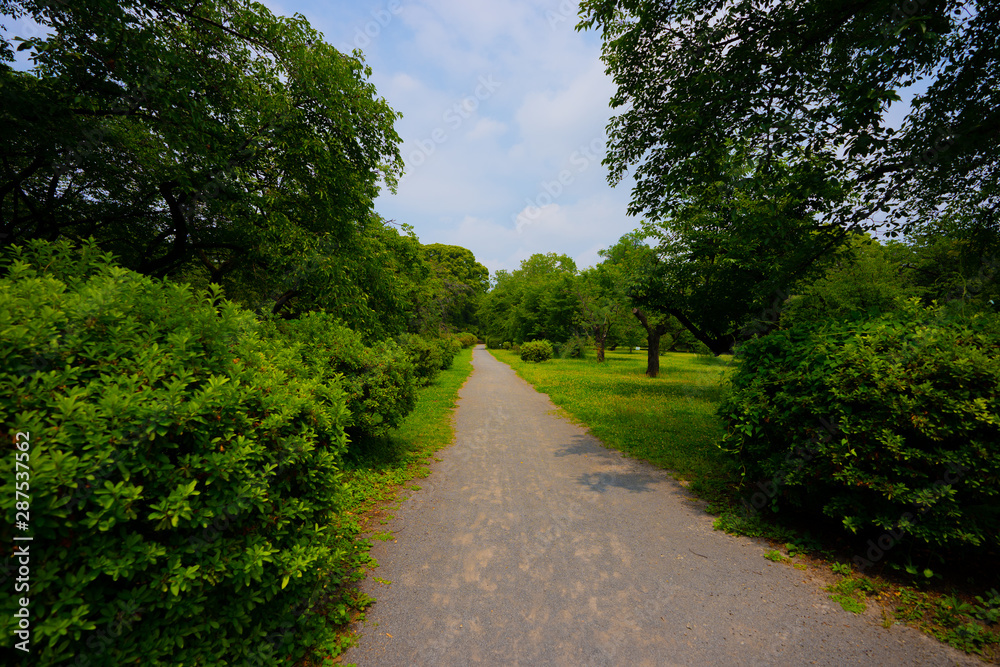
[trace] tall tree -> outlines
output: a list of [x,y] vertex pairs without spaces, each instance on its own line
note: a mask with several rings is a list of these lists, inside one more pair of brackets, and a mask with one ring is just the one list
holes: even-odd
[[480,321],[489,336],[494,336],[518,343],[528,340],[545,339],[555,342],[564,342],[575,333],[575,320],[578,310],[578,303],[574,285],[577,272],[576,265],[570,257],[554,253],[538,253],[522,261],[519,269],[511,272],[496,271],[494,287],[483,299],[479,312]]
[[[1000,121],[1000,1],[925,0],[903,3],[892,0],[864,0],[848,3],[818,0],[788,3],[761,3],[754,0],[718,0],[711,2],[662,2],[658,0],[583,0],[579,29],[598,28],[603,32],[605,62],[618,87],[611,106],[625,111],[611,120],[608,158],[613,183],[636,166],[631,212],[657,222],[673,216],[705,175],[704,171],[734,141],[751,162],[765,170],[778,161],[795,168],[821,160],[827,178],[853,197],[829,199],[827,218],[852,231],[876,224],[871,215],[885,210],[896,223],[935,219],[942,207],[962,207],[979,227],[997,227]],[[890,126],[884,113],[906,87],[918,89],[901,129]]]
[[647,225],[647,234],[660,241],[653,261],[647,265],[643,291],[645,304],[672,315],[716,355],[731,351],[736,342],[762,330],[754,325],[759,313],[767,311],[777,296],[784,297],[819,274],[836,258],[849,237],[845,229],[819,217],[814,200],[837,196],[836,187],[823,179],[822,168],[804,164],[792,167],[777,162],[767,170],[746,168],[735,154],[728,163],[720,160],[720,171],[689,189],[686,201],[675,208],[674,214],[658,225]]
[[647,364],[646,375],[651,378],[657,378],[659,373],[660,338],[671,329],[672,315],[659,309],[660,304],[654,302],[656,281],[650,280],[656,263],[655,251],[645,243],[646,236],[638,231],[624,236],[613,246],[600,252],[605,259],[603,265],[614,268],[622,289],[628,299],[628,308],[641,325],[646,334],[647,350]]
[[601,364],[605,359],[605,349],[618,312],[625,307],[627,299],[623,291],[623,284],[617,266],[603,263],[585,270],[577,277],[575,290],[579,306],[577,321],[594,340],[597,360]]
[[[0,0],[4,14],[30,17],[49,34],[19,42],[33,63],[29,72],[12,69],[12,40],[0,40],[0,229],[5,244],[33,237],[95,237],[104,249],[115,252],[127,267],[159,277],[202,272],[209,281],[241,280],[249,291],[272,296],[271,309],[280,310],[302,295],[301,285],[279,290],[288,275],[327,273],[321,283],[336,279],[343,267],[364,257],[365,236],[372,230],[372,203],[383,183],[393,187],[402,167],[393,123],[398,115],[377,95],[361,57],[338,53],[301,16],[277,18],[261,4],[247,0],[139,0],[127,3],[109,0],[74,3],[43,0]],[[360,296],[362,285],[350,288]]]
[[469,250],[459,246],[440,244],[423,245],[423,254],[436,275],[440,286],[436,296],[442,315],[442,325],[453,331],[477,330],[476,314],[481,298],[489,288],[489,270],[477,261],[473,253]]

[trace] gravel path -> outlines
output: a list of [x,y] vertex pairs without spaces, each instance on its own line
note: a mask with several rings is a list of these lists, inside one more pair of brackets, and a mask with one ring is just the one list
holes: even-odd
[[873,614],[857,616],[843,611],[808,573],[764,560],[766,544],[712,530],[712,519],[664,472],[605,448],[582,428],[553,414],[554,405],[480,347],[474,351],[474,372],[461,391],[455,419],[456,440],[431,467],[432,475],[404,502],[387,528],[395,532],[395,541],[376,542],[371,554],[381,563],[362,588],[379,600],[356,629],[362,636],[343,661],[363,666],[426,665],[804,665],[976,665],[982,663],[903,626],[884,629]]

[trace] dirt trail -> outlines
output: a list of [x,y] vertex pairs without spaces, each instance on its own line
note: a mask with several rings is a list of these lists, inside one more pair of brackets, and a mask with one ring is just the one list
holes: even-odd
[[474,351],[474,372],[459,394],[455,444],[440,453],[430,475],[396,513],[388,529],[397,532],[395,541],[375,543],[372,553],[381,565],[372,576],[392,582],[386,586],[369,578],[362,588],[379,600],[357,628],[362,637],[343,659],[363,666],[426,665],[801,665],[928,665],[983,664],[906,627],[883,628],[876,619],[843,612],[807,573],[764,560],[765,544],[712,530],[711,518],[664,472],[606,449],[583,429],[553,414],[553,404],[481,348]]

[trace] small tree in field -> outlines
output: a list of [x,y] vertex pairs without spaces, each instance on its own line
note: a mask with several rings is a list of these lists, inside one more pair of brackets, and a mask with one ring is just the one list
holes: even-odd
[[577,321],[594,339],[597,359],[599,363],[605,361],[605,349],[616,315],[624,306],[626,298],[622,291],[619,273],[613,265],[602,264],[581,273],[576,282],[576,293],[579,305]]

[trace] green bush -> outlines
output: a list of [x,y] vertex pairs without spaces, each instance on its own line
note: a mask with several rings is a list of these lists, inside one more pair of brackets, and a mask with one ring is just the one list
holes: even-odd
[[473,347],[478,343],[478,338],[475,334],[464,332],[455,335],[463,348],[468,348]]
[[[0,289],[0,413],[7,444],[0,465],[3,516],[15,519],[15,443],[28,443],[30,478],[30,609],[31,653],[34,664],[149,665],[270,665],[303,658],[311,647],[335,642],[329,625],[349,620],[339,587],[353,574],[351,528],[341,524],[338,510],[344,490],[339,469],[348,417],[341,386],[302,373],[300,351],[283,339],[273,338],[248,312],[211,294],[141,276],[116,266],[89,244],[77,252],[68,244],[35,243],[8,251]],[[15,641],[14,595],[4,595],[0,617],[0,637],[9,648]],[[14,546],[11,523],[0,526],[1,543]]]
[[504,346],[504,341],[502,337],[492,336],[487,336],[485,340],[486,340],[486,345],[488,349],[500,349]]
[[513,346],[513,344],[509,341],[504,341],[502,345],[502,349],[507,350],[511,350]]
[[447,370],[451,368],[455,357],[463,347],[462,343],[454,336],[446,336],[432,341],[439,349],[441,357],[441,365],[440,370]]
[[326,381],[339,381],[345,390],[348,410],[350,414],[347,430],[353,451],[363,450],[368,439],[385,435],[400,424],[415,406],[417,375],[409,352],[392,341],[379,342],[369,347],[365,346],[361,335],[349,329],[329,315],[322,313],[311,313],[302,318],[279,324],[280,330],[290,343],[296,344],[302,359],[300,371],[305,377],[316,377]]
[[895,542],[905,534],[924,544],[957,546],[999,543],[1000,515],[1000,345],[1000,317],[987,314],[948,318],[941,308],[923,308],[913,301],[903,303],[902,308],[872,319],[821,323],[808,322],[752,341],[741,348],[738,369],[732,380],[732,392],[719,409],[729,428],[724,445],[737,456],[754,482],[758,502],[777,498],[838,518],[852,531],[892,531],[885,542]]
[[446,370],[451,367],[455,356],[461,348],[461,344],[453,338],[448,336],[434,339],[430,339],[414,334],[403,334],[396,339],[408,355],[414,366],[418,384],[424,387],[432,382],[441,370]]
[[416,334],[403,334],[395,339],[406,353],[413,365],[418,385],[425,386],[433,381],[442,368],[443,361],[442,349],[438,344]]
[[546,340],[540,340],[523,343],[520,348],[520,358],[524,361],[539,363],[551,359],[553,355],[553,348],[551,343]]

